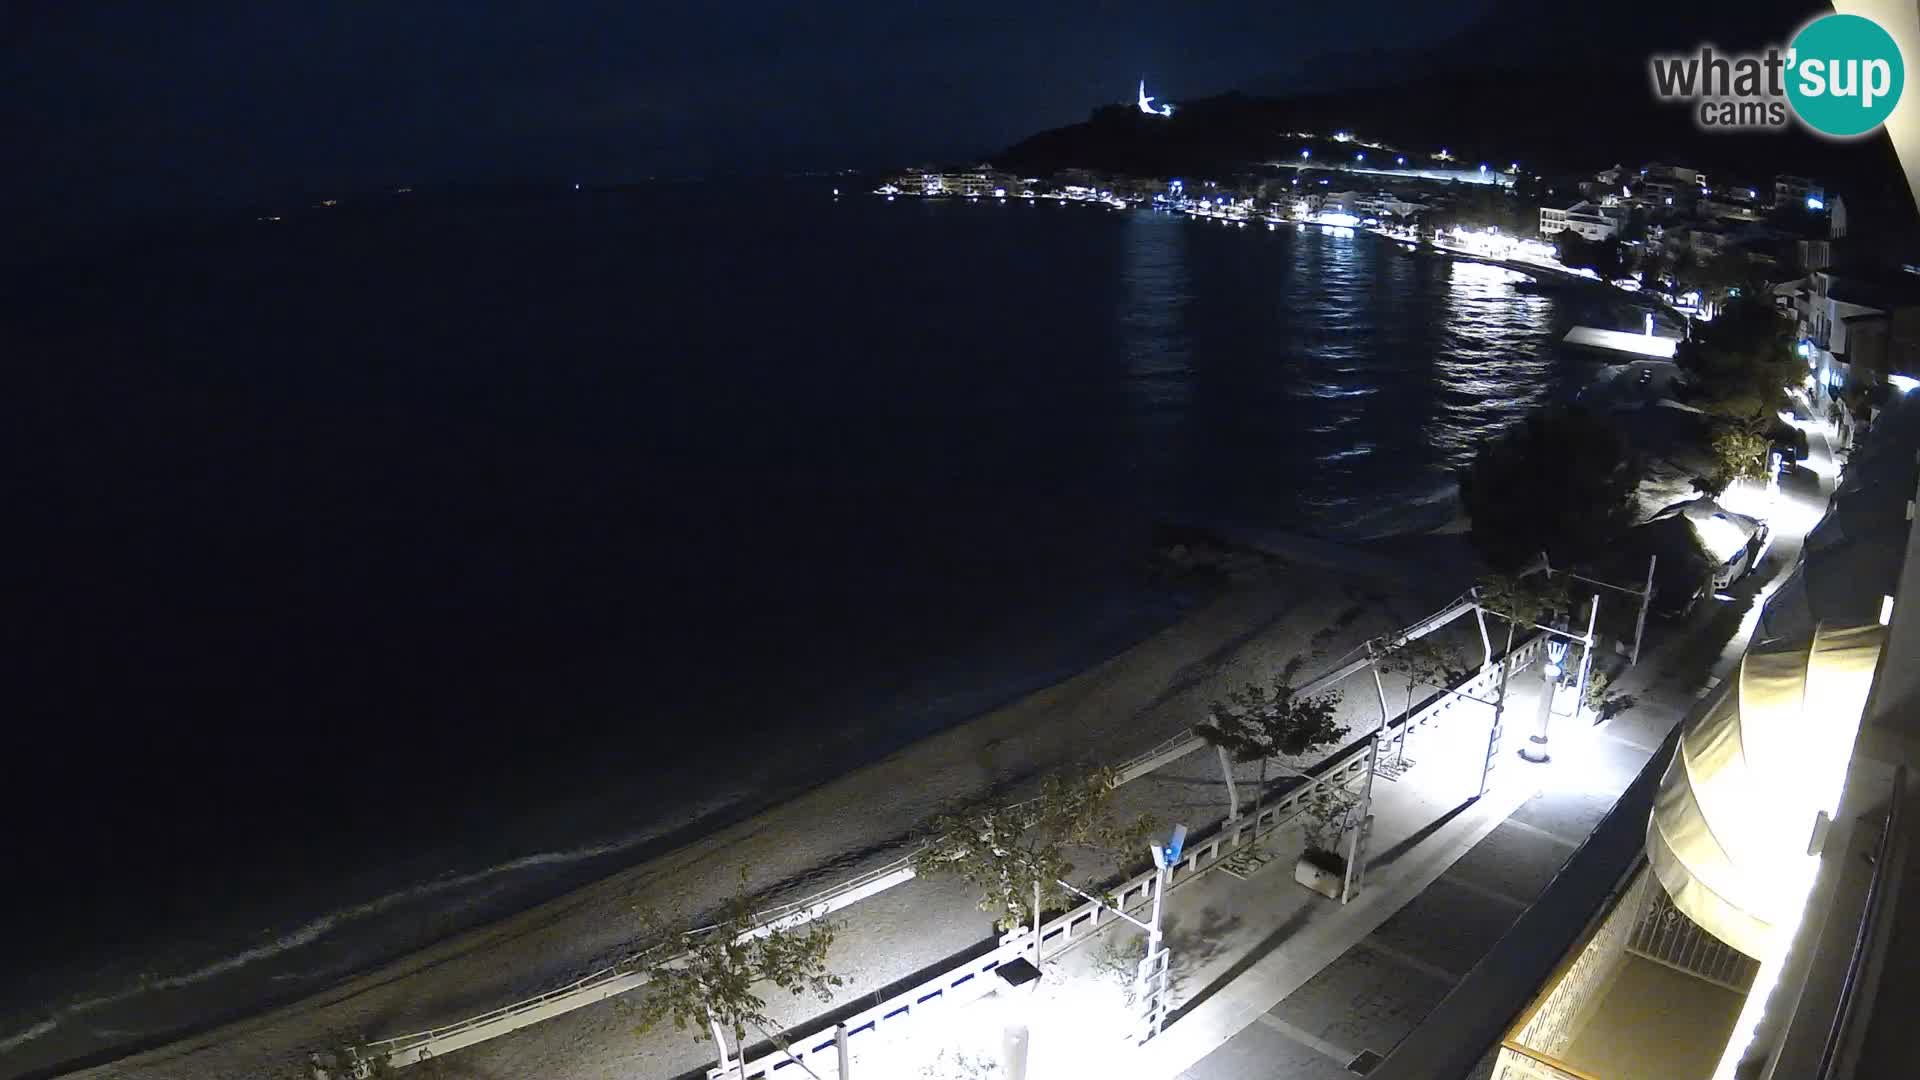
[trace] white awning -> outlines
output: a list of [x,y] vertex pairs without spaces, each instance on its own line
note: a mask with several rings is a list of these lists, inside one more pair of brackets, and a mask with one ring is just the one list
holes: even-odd
[[1647,851],[1653,870],[1679,909],[1718,939],[1756,958],[1766,958],[1772,946],[1772,927],[1795,913],[1779,909],[1784,898],[1793,899],[1781,886],[1803,871],[1817,813],[1836,808],[1885,632],[1876,624],[1856,627],[1820,626],[1811,637],[1754,645],[1744,657],[1736,685],[1684,734],[1663,779],[1648,828]]

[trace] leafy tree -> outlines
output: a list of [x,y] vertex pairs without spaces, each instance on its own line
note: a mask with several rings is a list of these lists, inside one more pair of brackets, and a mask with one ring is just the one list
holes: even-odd
[[711,1033],[723,1062],[730,1056],[723,1034],[731,1034],[737,1052],[743,1050],[749,1026],[772,1039],[779,1025],[768,1013],[761,991],[767,983],[794,996],[811,994],[823,1003],[831,1001],[833,988],[843,985],[843,978],[827,970],[827,955],[837,931],[832,922],[817,920],[795,927],[762,924],[754,915],[751,899],[743,892],[727,901],[708,930],[683,935],[654,911],[641,916],[649,939],[659,943],[646,966],[651,979],[637,1007],[640,1032],[651,1030],[663,1020],[671,1020],[675,1030],[694,1029],[696,1039]]
[[1626,274],[1626,249],[1619,239],[1612,237],[1599,241],[1589,241],[1569,228],[1557,234],[1554,241],[1559,259],[1564,265],[1574,268],[1590,268],[1604,280],[1613,280]]
[[1653,248],[1648,248],[1640,263],[1640,283],[1643,289],[1649,291],[1661,291],[1664,279],[1672,273],[1672,267],[1670,260]]
[[1636,206],[1630,208],[1619,229],[1618,238],[1624,243],[1644,243],[1648,236],[1649,216],[1645,208]]
[[994,914],[999,928],[1010,929],[1032,922],[1036,889],[1042,908],[1064,902],[1070,895],[1061,883],[1075,872],[1071,848],[1094,849],[1131,861],[1143,854],[1152,824],[1146,817],[1123,823],[1116,819],[1111,797],[1119,774],[1104,766],[1077,773],[1049,775],[1037,797],[1017,803],[984,803],[936,818],[926,843],[912,858],[917,874],[955,876],[980,891],[979,907]]
[[[1556,581],[1546,574],[1525,576],[1496,574],[1481,578],[1474,590],[1476,601],[1480,606],[1503,618],[1507,625],[1506,642],[1499,664],[1505,665],[1512,652],[1517,627],[1542,623],[1554,613],[1572,607],[1565,580]],[[1501,687],[1504,696],[1504,669]]]
[[1741,479],[1765,479],[1769,473],[1767,460],[1772,448],[1772,442],[1765,433],[1748,424],[1735,423],[1719,426],[1712,438],[1712,449],[1716,465],[1716,479],[1725,479],[1719,486],[1723,491],[1727,483]]
[[1341,841],[1348,829],[1350,816],[1358,801],[1353,793],[1338,785],[1323,785],[1306,797],[1302,808],[1305,830],[1306,857],[1323,869],[1334,872],[1343,872],[1346,865],[1345,855],[1340,851]]
[[1585,706],[1602,720],[1609,719],[1634,707],[1637,703],[1637,696],[1630,694],[1618,693],[1613,690],[1613,676],[1606,671],[1596,670],[1591,673],[1586,691]]
[[1527,624],[1541,623],[1554,613],[1567,610],[1573,605],[1564,580],[1555,580],[1544,574],[1523,576],[1495,574],[1480,578],[1475,591],[1479,605],[1512,623]]
[[1684,251],[1674,266],[1673,275],[1680,292],[1698,291],[1703,301],[1720,307],[1735,295],[1753,297],[1761,292],[1754,265],[1742,255],[1733,252],[1704,257]]
[[1705,397],[1701,407],[1712,413],[1745,421],[1762,421],[1772,417],[1786,403],[1786,390],[1804,378],[1804,368],[1794,360],[1786,320],[1781,319],[1764,299],[1745,293],[1727,306],[1715,320],[1697,325],[1691,339],[1678,344],[1675,359]]
[[1465,669],[1465,661],[1458,649],[1429,635],[1388,645],[1377,666],[1383,672],[1401,675],[1407,680],[1406,699],[1403,717],[1411,713],[1416,691],[1421,685],[1443,690],[1456,674]]
[[1642,475],[1641,462],[1629,450],[1619,431],[1601,418],[1576,406],[1537,410],[1513,428],[1484,442],[1460,478],[1462,500],[1471,520],[1470,538],[1486,562],[1497,572],[1512,572],[1544,552],[1556,563],[1577,561],[1598,550],[1632,522],[1636,512],[1634,495]]
[[1214,702],[1209,708],[1209,720],[1193,727],[1196,735],[1238,763],[1259,762],[1260,770],[1253,815],[1257,823],[1271,759],[1275,757],[1298,758],[1318,748],[1335,743],[1345,736],[1349,729],[1334,720],[1342,695],[1337,691],[1302,696],[1289,682],[1296,665],[1292,665],[1266,685],[1254,683],[1229,691],[1224,702]]

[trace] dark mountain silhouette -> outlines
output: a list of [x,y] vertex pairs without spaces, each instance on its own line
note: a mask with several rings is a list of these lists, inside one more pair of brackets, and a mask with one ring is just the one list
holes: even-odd
[[1085,122],[1033,135],[994,158],[1002,166],[1033,176],[1074,167],[1141,176],[1232,176],[1268,161],[1296,161],[1303,142],[1287,133],[1346,129],[1422,154],[1446,146],[1461,162],[1502,166],[1515,160],[1545,175],[1586,173],[1614,164],[1664,160],[1706,169],[1710,175],[1765,186],[1777,172],[1820,177],[1873,219],[1905,230],[1916,221],[1914,208],[1885,135],[1846,143],[1823,140],[1794,126],[1783,132],[1705,133],[1696,127],[1689,107],[1655,100],[1647,71],[1650,54],[1690,52],[1705,43],[1737,52],[1785,43],[1807,19],[1832,9],[1768,0],[1736,4],[1723,0],[1617,10],[1499,0],[1487,15],[1450,39],[1409,49],[1345,53],[1252,83],[1256,91],[1183,102],[1173,118],[1147,117],[1128,105],[1100,106]]

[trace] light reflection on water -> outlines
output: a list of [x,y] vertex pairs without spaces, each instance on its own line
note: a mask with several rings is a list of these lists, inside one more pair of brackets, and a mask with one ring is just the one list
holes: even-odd
[[1527,276],[1498,266],[1469,262],[1451,264],[1447,294],[1446,345],[1433,355],[1436,390],[1433,415],[1426,428],[1427,438],[1448,467],[1467,465],[1481,440],[1496,434],[1552,395],[1557,357],[1535,340],[1545,331],[1553,303],[1545,297],[1514,292],[1513,285]]
[[[445,901],[452,922],[354,916],[312,946],[237,967],[227,1001],[326,981],[352,964],[554,893],[566,871],[541,854],[591,849],[729,797],[675,762],[729,754],[742,792],[814,782],[1112,655],[1169,619],[1178,599],[1140,569],[1152,521],[1226,519],[1344,537],[1437,526],[1451,515],[1451,465],[1546,394],[1570,369],[1551,342],[1566,301],[1514,295],[1503,271],[1415,255],[1367,234],[1205,227],[1165,215],[1086,213],[1069,208],[846,199],[798,212],[745,197],[695,215],[639,195],[560,207],[428,205],[361,230],[307,229],[154,250],[73,279],[55,274],[9,297],[74,364],[35,363],[27,395],[82,408],[25,410],[61,472],[34,480],[56,507],[26,539],[53,571],[16,603],[47,652],[25,711],[58,718],[45,751],[148,806],[167,806],[187,772],[205,809],[101,824],[97,843],[61,843],[31,875],[108,898],[141,848],[143,893],[99,917],[139,932],[101,946],[96,922],[40,918],[36,987],[113,994],[131,973],[188,971],[443,874],[533,864]],[[40,1065],[81,1054],[179,1009],[170,1003],[64,1027]],[[335,803],[280,798],[290,786],[322,790],[345,776],[381,798],[344,817]],[[292,760],[257,741],[265,701],[278,728],[331,733]],[[151,392],[118,395],[120,339],[144,342]],[[74,605],[61,580],[111,580],[113,619]],[[584,958],[558,953],[530,982],[571,977]],[[197,738],[155,750],[140,732],[185,725]],[[205,747],[232,748],[241,767],[208,770]],[[207,913],[223,926],[154,918],[153,911]],[[174,506],[173,528],[150,528],[151,506]],[[315,863],[356,867],[350,878],[305,873]],[[352,748],[376,742],[386,755],[374,770]],[[522,741],[465,738],[476,729],[525,734]],[[647,717],[635,721],[633,687],[647,687]],[[115,679],[93,679],[101,656],[115,657]],[[40,1021],[0,1019],[0,1039]],[[236,879],[232,850],[260,854]],[[578,772],[580,745],[606,768]]]
[[[1186,515],[1358,538],[1433,527],[1450,519],[1455,488],[1452,471],[1470,460],[1475,446],[1557,392],[1570,367],[1555,344],[1559,301],[1514,291],[1523,275],[1493,266],[1415,255],[1377,237],[1340,230],[1221,231],[1162,214],[1130,216],[1123,246],[1120,328],[1133,400],[1145,412],[1134,421],[1143,460],[1178,462],[1157,475],[1158,502]],[[1161,442],[1175,426],[1183,431],[1176,445]]]
[[1179,408],[1187,402],[1191,386],[1191,348],[1183,326],[1185,307],[1192,297],[1186,262],[1187,229],[1176,227],[1156,227],[1170,222],[1147,215],[1132,215],[1127,242],[1122,245],[1121,277],[1123,292],[1119,321],[1126,351],[1129,385],[1141,406],[1148,410]]

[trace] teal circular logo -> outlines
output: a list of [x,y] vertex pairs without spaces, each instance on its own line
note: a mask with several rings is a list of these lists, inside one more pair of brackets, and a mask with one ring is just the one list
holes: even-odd
[[1857,15],[1835,14],[1816,19],[1804,27],[1791,43],[1787,96],[1798,117],[1816,132],[1837,137],[1859,136],[1880,126],[1898,103],[1904,84],[1904,65],[1898,48],[1891,36],[1874,21]]

